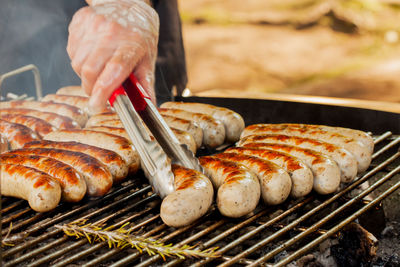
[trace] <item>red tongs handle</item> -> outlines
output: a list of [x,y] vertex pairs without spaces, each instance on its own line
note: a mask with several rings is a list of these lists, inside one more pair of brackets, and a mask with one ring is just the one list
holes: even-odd
[[109,100],[110,105],[113,106],[115,100],[118,95],[127,95],[132,103],[136,111],[143,111],[147,106],[148,105],[146,99],[151,100],[149,96],[141,85],[136,78],[133,73],[131,73],[128,78],[124,81],[122,85],[115,90],[110,97]]

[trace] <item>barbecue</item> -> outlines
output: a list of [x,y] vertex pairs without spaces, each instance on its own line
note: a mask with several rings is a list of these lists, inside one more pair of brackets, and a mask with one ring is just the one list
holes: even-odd
[[[32,266],[46,265],[59,266],[69,265],[100,266],[124,266],[128,265],[151,266],[165,265],[170,266],[206,265],[213,266],[247,265],[256,266],[261,264],[283,266],[296,260],[306,254],[315,251],[317,247],[344,230],[340,242],[345,242],[344,234],[349,232],[349,225],[356,220],[368,231],[373,232],[380,228],[384,229],[384,221],[373,228],[368,217],[379,218],[382,214],[382,201],[396,191],[400,186],[399,176],[400,170],[400,118],[398,114],[373,110],[304,103],[266,100],[191,97],[178,99],[187,102],[207,103],[232,109],[243,116],[247,125],[258,123],[284,123],[288,122],[323,124],[353,128],[371,132],[374,138],[375,149],[370,167],[351,182],[343,186],[340,191],[324,196],[313,193],[296,200],[288,200],[277,206],[267,206],[260,203],[251,214],[239,219],[230,219],[222,216],[215,205],[201,218],[192,224],[181,228],[169,227],[162,223],[159,213],[161,199],[153,192],[142,171],[130,176],[121,184],[113,187],[109,193],[102,197],[90,199],[86,197],[79,203],[61,203],[52,211],[45,213],[37,213],[31,210],[25,201],[7,197],[2,197],[2,234],[5,245],[2,249],[3,266],[27,265]],[[143,237],[152,237],[166,244],[197,246],[201,250],[218,247],[219,257],[189,258],[184,259],[171,257],[164,260],[161,255],[149,255],[130,248],[109,248],[106,243],[91,244],[85,239],[77,239],[66,236],[60,227],[78,219],[83,219],[92,224],[99,223],[118,228],[129,222],[129,230]],[[197,151],[200,156],[213,154],[226,147],[215,148],[204,148]],[[368,181],[369,187],[358,187]]]

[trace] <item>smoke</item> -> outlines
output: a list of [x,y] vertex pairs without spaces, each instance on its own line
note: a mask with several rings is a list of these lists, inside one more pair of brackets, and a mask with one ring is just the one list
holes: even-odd
[[[52,93],[62,86],[73,85],[79,85],[81,82],[70,66],[70,60],[66,51],[68,35],[68,26],[71,19],[76,10],[85,5],[85,1],[81,0],[59,0],[55,1],[41,0],[1,0],[0,5],[0,74],[4,73],[28,64],[35,64],[40,70],[44,94]],[[8,92],[12,92],[18,94],[26,93],[29,95],[35,95],[35,89],[32,74],[29,73],[20,75],[14,78],[9,78],[3,83],[2,90],[3,97]]]

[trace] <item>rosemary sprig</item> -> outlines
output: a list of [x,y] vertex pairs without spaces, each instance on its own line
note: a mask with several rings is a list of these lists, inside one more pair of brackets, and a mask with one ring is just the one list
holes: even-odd
[[140,253],[147,252],[150,256],[158,254],[166,261],[166,257],[172,257],[174,256],[183,259],[186,257],[220,257],[217,251],[217,247],[210,248],[205,250],[199,250],[194,246],[185,245],[181,246],[175,246],[171,244],[165,244],[159,240],[147,238],[132,234],[128,227],[129,222],[116,229],[112,226],[107,227],[103,224],[96,224],[88,223],[85,219],[62,225],[56,225],[55,227],[63,230],[66,235],[70,236],[74,236],[77,238],[86,238],[90,243],[99,242],[107,242],[110,248],[118,248],[122,249],[128,247],[137,249]]

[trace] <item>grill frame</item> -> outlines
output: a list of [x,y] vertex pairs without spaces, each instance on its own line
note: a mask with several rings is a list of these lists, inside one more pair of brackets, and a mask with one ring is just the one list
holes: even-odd
[[[20,217],[21,223],[13,224],[13,231],[20,230],[22,234],[18,236],[22,240],[25,234],[29,234],[29,240],[11,248],[2,248],[2,255],[6,260],[3,266],[11,266],[23,263],[32,266],[47,264],[58,266],[73,264],[88,266],[102,265],[123,266],[135,263],[140,266],[159,265],[162,261],[160,256],[147,256],[130,249],[122,251],[115,249],[106,249],[102,244],[88,245],[86,241],[65,237],[60,230],[53,228],[54,224],[68,222],[81,217],[80,212],[92,222],[106,220],[117,225],[130,221],[136,222],[135,229],[141,229],[145,236],[158,236],[165,242],[172,242],[176,244],[195,244],[199,242],[200,248],[206,248],[228,242],[222,249],[229,251],[240,246],[247,249],[243,255],[225,253],[220,259],[191,259],[184,262],[179,259],[169,259],[164,263],[168,266],[184,265],[221,264],[256,264],[258,259],[253,257],[260,249],[254,250],[242,244],[254,240],[249,246],[260,246],[263,251],[266,245],[275,245],[275,252],[268,254],[271,250],[262,254],[271,257],[276,257],[284,246],[279,238],[289,235],[308,235],[308,231],[321,230],[322,224],[312,228],[299,224],[307,210],[301,211],[314,202],[329,203],[321,205],[340,205],[337,201],[344,192],[327,197],[318,196],[313,194],[306,198],[296,201],[289,201],[277,207],[267,207],[259,205],[253,216],[238,220],[222,218],[214,206],[207,215],[192,225],[178,229],[169,228],[162,224],[158,214],[160,199],[155,195],[150,193],[151,189],[145,181],[143,174],[140,173],[134,177],[130,177],[123,187],[115,187],[112,192],[102,198],[84,201],[76,205],[64,203],[50,213],[38,214],[31,212],[24,201],[14,200],[3,209],[6,222]],[[400,142],[400,114],[356,108],[331,106],[314,104],[267,100],[190,97],[182,101],[207,103],[230,108],[243,115],[247,124],[266,122],[292,122],[334,125],[359,129],[381,135],[378,139],[378,150],[374,155],[374,161],[367,173],[341,191],[353,191],[349,189],[367,180],[375,180],[378,174],[389,174],[388,178],[398,176],[400,165],[400,156],[398,150]],[[339,230],[343,225],[324,230],[319,231],[311,242],[307,242],[293,255],[298,257]],[[351,222],[368,209],[379,204],[381,200],[377,197],[340,220],[343,224]],[[368,193],[365,189],[355,197],[348,200],[352,204],[358,203]],[[400,186],[399,181],[385,193],[379,194],[384,198]],[[21,213],[6,215],[22,205]],[[293,211],[298,211],[292,221],[281,221],[293,216]],[[268,220],[268,214],[277,213],[276,217]],[[387,160],[395,156],[394,163],[388,164]],[[386,180],[379,178],[378,183],[386,184]],[[290,238],[284,242],[292,242],[296,239]],[[285,261],[276,262],[280,267]],[[3,230],[4,235],[8,230],[7,226]],[[204,155],[213,151],[202,151]],[[288,256],[286,261],[291,260],[293,256]],[[47,218],[52,215],[56,216],[52,219]],[[313,213],[305,216],[310,217]]]

